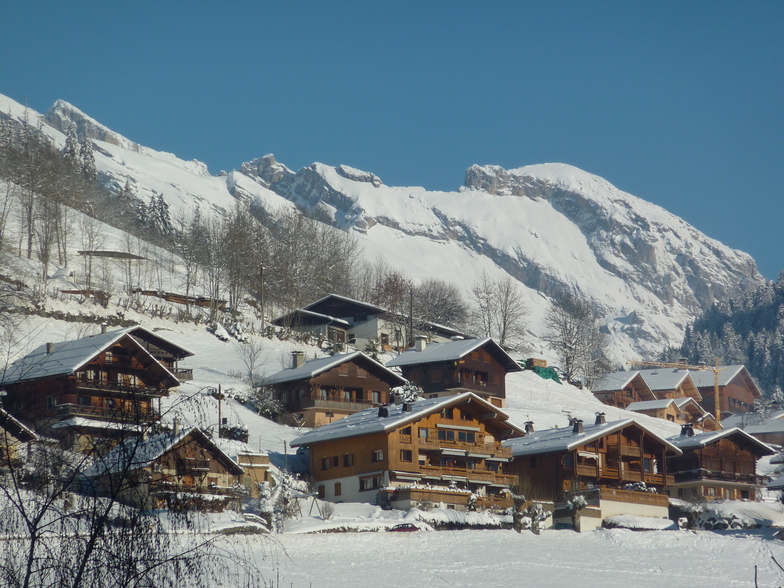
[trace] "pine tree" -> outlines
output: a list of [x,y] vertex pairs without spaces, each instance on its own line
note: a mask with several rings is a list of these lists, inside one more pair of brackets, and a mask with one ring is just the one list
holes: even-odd
[[63,160],[69,165],[78,170],[81,170],[80,147],[78,138],[76,125],[72,122],[68,129],[65,144],[62,154],[63,154]]
[[85,138],[81,144],[80,155],[82,174],[89,180],[93,180],[97,179],[97,171],[93,149],[93,145],[91,139]]

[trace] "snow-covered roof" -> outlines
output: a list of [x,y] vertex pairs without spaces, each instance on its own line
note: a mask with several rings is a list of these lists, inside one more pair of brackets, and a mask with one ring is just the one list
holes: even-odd
[[[746,369],[744,365],[731,365],[727,366],[720,366],[718,373],[719,377],[719,386],[727,386],[736,376]],[[714,371],[711,369],[693,370],[689,372],[693,381],[697,387],[710,387],[714,386]]]
[[5,429],[7,432],[20,441],[24,442],[36,439],[38,437],[37,434],[6,411],[0,407],[0,428]]
[[743,430],[736,427],[721,430],[696,434],[690,436],[685,434],[668,438],[669,441],[681,449],[691,449],[703,447],[714,442],[727,437],[737,435],[760,448],[763,455],[774,455],[776,452],[772,447],[749,434]]
[[178,433],[167,432],[156,435],[145,440],[140,437],[134,437],[117,446],[105,456],[85,471],[85,476],[92,477],[116,473],[129,472],[150,466],[153,462],[171,450],[189,436],[193,436],[214,456],[236,472],[245,472],[242,468],[201,430],[197,426],[189,429],[182,429]]
[[362,309],[362,310],[377,313],[386,313],[387,310],[372,304],[356,300],[345,296],[334,294],[328,294],[320,299],[303,307],[303,309],[308,310],[323,305],[331,303],[336,303],[342,306],[349,305],[353,305]]
[[639,373],[639,371],[634,370],[632,371],[620,371],[604,375],[596,382],[591,387],[591,392],[600,392],[621,390],[628,386]]
[[491,412],[509,428],[523,435],[523,431],[508,421],[508,415],[497,407],[479,397],[471,392],[467,392],[457,395],[421,400],[410,404],[411,412],[404,411],[404,404],[387,406],[388,417],[378,417],[379,408],[373,408],[347,416],[337,421],[310,431],[290,443],[292,447],[309,445],[320,442],[388,431],[409,422],[414,422],[445,408],[468,401],[478,403]]
[[606,436],[628,426],[635,426],[643,430],[649,436],[660,442],[670,451],[676,454],[682,453],[673,443],[657,435],[650,429],[632,418],[623,420],[585,426],[582,433],[574,433],[572,427],[551,429],[529,433],[524,437],[505,440],[503,444],[511,448],[513,456],[522,456],[543,454],[552,452],[569,451],[585,444]]
[[685,380],[689,378],[692,373],[686,370],[670,368],[658,368],[646,370],[638,370],[651,390],[674,390],[684,383]]
[[305,362],[302,366],[295,368],[287,368],[264,379],[262,383],[266,385],[272,385],[312,378],[324,372],[350,361],[359,360],[367,363],[379,373],[393,381],[397,385],[402,385],[408,382],[403,377],[387,368],[382,364],[374,360],[360,351],[324,357]]
[[295,310],[280,316],[273,320],[273,324],[280,324],[286,321],[290,317],[300,315],[315,319],[320,319],[327,323],[340,325],[341,326],[348,327],[352,324],[343,319],[320,313],[304,309],[297,309]]
[[487,350],[504,366],[507,372],[518,371],[522,369],[513,358],[506,353],[491,337],[477,339],[465,339],[429,344],[421,351],[409,350],[397,356],[387,363],[387,367],[396,367],[432,363],[438,363],[459,360],[477,349],[487,346]]
[[182,359],[186,357],[192,357],[194,353],[183,347],[175,343],[140,325],[136,325],[111,332],[124,332],[144,341],[148,341],[153,343],[157,346],[176,350],[177,359]]
[[686,405],[691,403],[698,408],[700,412],[706,412],[692,397],[684,397],[682,398],[666,399],[635,402],[628,405],[625,409],[632,411],[638,411],[664,409],[673,404],[679,409],[683,409]]
[[[30,353],[13,363],[0,377],[0,385],[8,385],[26,381],[70,375],[83,366],[100,353],[125,337],[138,349],[168,374],[173,381],[169,386],[175,386],[180,383],[173,374],[147,351],[139,342],[122,329],[75,340],[57,343],[48,343],[40,346]],[[51,345],[51,352],[47,351]]]

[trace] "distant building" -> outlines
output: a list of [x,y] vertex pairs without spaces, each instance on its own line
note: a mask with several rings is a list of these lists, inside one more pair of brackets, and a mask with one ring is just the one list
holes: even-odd
[[[273,324],[302,332],[309,332],[320,338],[342,344],[348,344],[363,351],[369,343],[373,342],[385,351],[405,349],[411,343],[410,318],[402,315],[393,313],[381,307],[335,294],[330,294],[312,303],[274,319]],[[417,319],[414,322],[414,334],[425,335],[430,341],[447,341],[454,336],[466,336],[462,333],[449,327]]]
[[470,391],[499,407],[504,407],[506,397],[505,380],[507,372],[522,371],[517,362],[490,338],[474,339],[460,339],[444,342],[427,344],[423,337],[416,340],[416,347],[400,354],[385,365],[390,368],[399,368],[405,378],[421,387],[427,398],[452,395]]
[[[723,414],[728,413],[735,414],[753,411],[755,401],[762,398],[761,392],[753,379],[744,365],[730,365],[728,366],[721,366],[718,372],[718,382],[721,405],[720,409]],[[711,369],[691,371],[690,374],[702,397],[701,403],[704,409],[712,413],[715,412],[714,385],[714,373]]]
[[690,424],[696,428],[706,431],[712,431],[717,428],[715,418],[691,397],[636,402],[629,404],[625,409],[668,421],[679,425]]
[[390,402],[390,389],[408,383],[403,377],[359,351],[329,356],[304,362],[304,353],[294,352],[292,367],[275,373],[258,384],[273,387],[277,396],[286,411],[299,417],[304,426],[313,427],[324,425],[377,404]]
[[645,381],[639,371],[621,371],[602,376],[592,387],[592,392],[602,403],[622,409],[626,408],[632,403],[652,401],[657,399]]
[[506,471],[512,452],[501,444],[501,440],[525,434],[509,422],[507,415],[470,391],[455,396],[441,397],[369,409],[308,432],[291,443],[292,447],[310,447],[310,469],[320,497],[333,502],[364,502],[405,509],[424,504],[445,504],[449,508],[465,510],[475,498],[477,506],[505,508],[513,505],[506,491],[517,479]]

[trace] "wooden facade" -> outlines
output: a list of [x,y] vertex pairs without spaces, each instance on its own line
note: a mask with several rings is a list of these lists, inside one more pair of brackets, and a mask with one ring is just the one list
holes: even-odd
[[[762,398],[762,394],[745,366],[735,366],[726,366],[720,369],[719,376],[720,409],[723,415],[727,413],[733,414],[746,413],[754,409],[755,401]],[[710,369],[692,374],[702,396],[702,406],[709,412],[715,412],[714,374]]]
[[669,468],[674,477],[674,482],[668,490],[672,497],[684,499],[717,500],[723,499],[738,500],[756,500],[757,489],[763,484],[763,480],[756,472],[756,462],[761,457],[775,453],[770,447],[749,435],[739,429],[728,429],[721,431],[691,435],[689,428],[685,427],[681,436],[670,440],[684,452],[681,456],[672,457],[669,462]]
[[607,405],[625,409],[632,403],[650,401],[657,399],[639,372],[618,372],[607,375],[594,385],[592,391],[596,398]]
[[[151,423],[158,418],[157,401],[179,384],[179,380],[127,333],[115,336],[108,333],[96,337],[97,346],[86,346],[86,355],[80,358],[81,349],[77,345],[81,340],[63,344],[49,345],[34,358],[29,367],[29,378],[23,375],[4,385],[7,393],[4,402],[10,412],[34,430],[61,440],[62,446],[87,453],[95,449],[105,451],[142,425]],[[65,359],[59,360],[59,355],[74,362],[60,369],[51,369],[48,364],[65,364]],[[42,365],[41,374],[34,369]]]
[[270,382],[286,412],[296,415],[304,426],[312,428],[328,424],[346,416],[379,404],[390,403],[390,389],[407,383],[404,379],[360,352],[316,360],[299,365],[272,376]]
[[386,366],[399,368],[405,378],[421,387],[426,397],[432,398],[457,394],[470,391],[501,408],[506,404],[505,379],[508,372],[522,369],[491,338],[479,340],[459,340],[429,345],[419,341],[416,350],[410,350],[388,362]]
[[[309,446],[311,472],[321,497],[333,501],[358,501],[407,508],[421,502],[443,503],[452,508],[464,509],[468,507],[472,494],[476,496],[478,506],[506,507],[512,505],[505,491],[517,479],[505,471],[512,452],[501,444],[501,440],[523,433],[507,422],[505,415],[471,392],[454,397],[423,400],[410,404],[372,409],[306,435],[294,444]],[[365,423],[372,420],[373,429],[358,427],[365,433],[340,436],[350,422]]]
[[[145,441],[130,440],[117,447],[89,470],[88,475],[96,480],[97,487],[104,493],[116,495],[118,500],[142,508],[196,508],[206,510],[221,510],[230,503],[238,504],[243,492],[239,489],[245,472],[242,467],[220,450],[204,432],[196,427],[186,432],[176,431],[155,436]],[[132,467],[128,463],[139,464]]]
[[584,514],[597,519],[596,523],[601,525],[601,518],[615,514],[635,514],[643,516],[667,516],[667,497],[662,494],[667,486],[675,482],[667,467],[667,453],[679,451],[632,419],[611,423],[600,422],[584,428],[581,421],[574,421],[572,427],[528,433],[523,439],[514,439],[506,443],[511,449],[514,457],[510,469],[517,478],[522,493],[531,500],[554,504],[555,520],[570,518],[569,501],[579,495],[586,499],[589,510]]

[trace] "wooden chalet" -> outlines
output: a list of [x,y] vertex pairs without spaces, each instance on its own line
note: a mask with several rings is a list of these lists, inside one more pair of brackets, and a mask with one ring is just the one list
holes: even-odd
[[695,428],[706,431],[716,430],[716,419],[691,397],[680,398],[644,401],[631,403],[625,408],[630,411],[669,421],[678,425],[690,424]]
[[505,406],[505,379],[508,372],[521,371],[521,367],[496,343],[490,338],[476,339],[459,339],[446,342],[427,344],[423,338],[418,338],[414,349],[402,353],[387,363],[387,367],[399,368],[404,377],[422,388],[426,397],[432,398],[457,394],[470,391],[499,407]]
[[[761,392],[744,365],[721,366],[718,373],[720,402],[720,409],[723,414],[727,413],[734,414],[749,412],[753,410],[755,401],[762,398]],[[714,373],[711,369],[690,371],[690,374],[702,397],[701,405],[709,412],[715,412],[714,387]]]
[[6,392],[3,402],[9,412],[32,429],[48,437],[59,439],[64,447],[89,452],[97,445],[102,451],[108,449],[125,436],[138,433],[143,426],[154,421],[158,414],[156,402],[180,384],[178,379],[133,336],[123,329],[67,342],[45,344],[12,364],[0,377],[0,384]]
[[[552,504],[554,511],[553,523],[557,525],[575,524],[579,530],[589,530],[600,526],[603,518],[621,514],[662,518],[668,517],[668,496],[662,492],[675,480],[667,469],[667,454],[681,454],[679,449],[641,424],[631,419],[606,423],[601,413],[594,424],[584,427],[582,421],[573,419],[571,427],[558,428],[535,432],[531,423],[526,423],[526,436],[505,441],[504,445],[511,449],[513,460],[509,470],[518,477],[522,493],[531,500]],[[568,503],[577,496],[582,496],[588,505],[580,511],[580,516],[574,519]]]
[[310,451],[310,470],[321,498],[335,502],[362,502],[404,509],[426,504],[442,504],[463,511],[476,498],[476,506],[505,508],[513,505],[506,490],[516,482],[516,477],[508,474],[506,470],[512,452],[501,444],[501,440],[525,434],[509,422],[507,415],[492,404],[469,391],[455,396],[441,397],[379,407],[351,415],[341,420],[308,432],[292,443],[292,447],[308,447]]
[[192,369],[180,367],[179,362],[194,355],[192,352],[172,342],[141,326],[134,326],[122,330],[129,334],[157,360],[167,368],[179,381],[188,381],[192,380]]
[[682,455],[670,458],[668,465],[669,472],[674,476],[674,483],[668,489],[671,497],[684,499],[715,500],[725,499],[736,500],[746,499],[755,501],[757,489],[763,484],[763,478],[756,474],[756,463],[760,457],[777,453],[771,447],[738,428],[732,428],[698,434],[694,434],[691,426],[683,425],[681,435],[667,439],[682,451]]
[[722,427],[727,428],[738,427],[754,437],[768,444],[780,445],[784,445],[784,410],[775,410],[771,412],[761,412],[739,413],[725,418],[722,422]]
[[239,486],[243,483],[244,469],[216,445],[207,433],[198,428],[182,429],[176,423],[173,431],[161,433],[146,439],[139,437],[126,440],[100,459],[84,473],[93,482],[98,493],[115,497],[119,501],[139,508],[152,509],[165,507],[172,508],[195,508],[214,511],[220,511],[230,503],[238,503],[244,492]]
[[[410,343],[410,317],[397,314],[375,305],[334,294],[330,294],[318,300],[275,319],[272,324],[302,332],[309,332],[324,339],[339,343],[346,343],[363,350],[371,342],[380,346],[381,350],[385,351],[405,349]],[[415,334],[426,336],[430,341],[447,341],[454,336],[464,336],[463,334],[449,327],[417,319],[413,321]]]
[[632,403],[651,401],[656,400],[656,397],[648,386],[645,380],[639,371],[621,371],[605,375],[592,386],[592,393],[602,402],[607,405],[625,409]]
[[698,402],[702,402],[702,396],[697,388],[691,376],[695,373],[684,369],[664,368],[640,370],[638,371],[652,392],[656,399],[682,398],[689,397]]
[[390,402],[390,389],[407,384],[406,379],[359,351],[335,355],[304,362],[304,353],[293,352],[293,366],[266,378],[259,384],[274,387],[278,398],[286,411],[298,417],[305,427],[314,427],[323,425],[378,404]]

